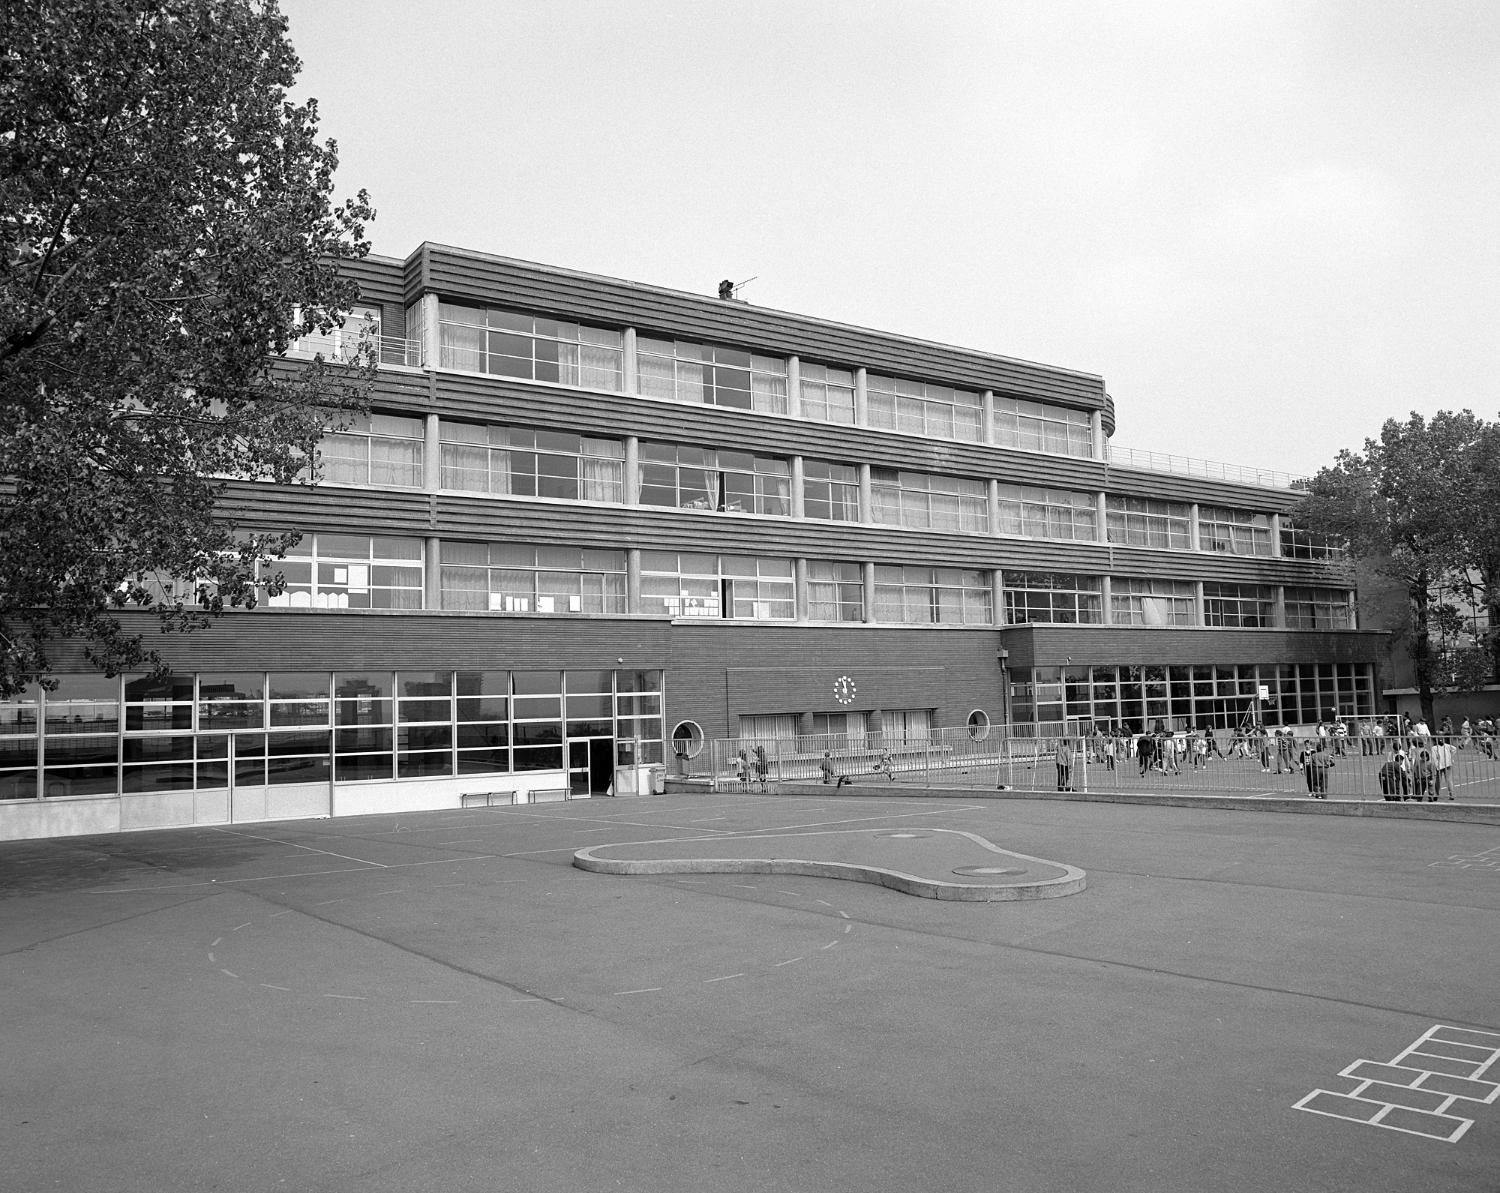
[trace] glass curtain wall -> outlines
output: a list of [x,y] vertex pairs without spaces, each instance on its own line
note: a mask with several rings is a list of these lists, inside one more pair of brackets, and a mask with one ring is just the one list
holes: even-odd
[[[1347,717],[1375,715],[1373,676],[1367,664],[1287,664],[1073,665],[1021,669],[1011,673],[1011,716],[1016,728],[1047,735],[1082,726],[1117,727],[1136,732],[1152,728],[1159,719],[1169,729],[1238,727],[1252,713],[1267,727],[1307,725],[1339,715]],[[1259,698],[1263,686],[1269,699]]]
[[[0,798],[9,800],[228,788],[243,787],[401,780],[578,768],[572,744],[639,738],[641,762],[661,761],[662,675],[660,671],[375,671],[273,673],[247,672],[142,677],[62,676],[57,692],[29,694],[0,704]],[[587,749],[596,784],[604,769]]]

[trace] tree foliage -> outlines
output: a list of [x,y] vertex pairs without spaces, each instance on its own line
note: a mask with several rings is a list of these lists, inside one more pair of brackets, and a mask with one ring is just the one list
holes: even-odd
[[[1296,518],[1311,529],[1346,539],[1353,555],[1400,585],[1405,592],[1410,620],[1396,628],[1411,655],[1423,710],[1431,718],[1434,690],[1472,688],[1500,674],[1494,630],[1500,619],[1500,427],[1465,411],[1436,413],[1430,421],[1415,412],[1405,421],[1387,420],[1378,439],[1367,440],[1361,452],[1346,450],[1311,480]],[[1490,632],[1474,643],[1465,643],[1464,606],[1488,609]]]
[[332,195],[337,146],[318,142],[316,102],[294,106],[286,97],[299,67],[274,0],[34,0],[0,7],[0,523],[0,696],[48,676],[58,639],[82,639],[94,662],[110,671],[156,664],[157,656],[117,616],[122,607],[151,608],[166,631],[195,628],[229,607],[256,603],[258,563],[283,551],[291,536],[242,534],[219,508],[226,477],[290,482],[303,474],[333,411],[360,408],[368,388],[369,362],[289,368],[273,361],[298,335],[331,331],[358,295],[338,266],[368,252],[363,223],[374,216],[365,194],[337,205]]

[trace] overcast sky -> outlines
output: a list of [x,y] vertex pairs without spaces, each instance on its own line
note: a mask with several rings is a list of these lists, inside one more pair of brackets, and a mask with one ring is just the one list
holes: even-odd
[[376,252],[402,258],[426,240],[711,295],[720,279],[753,279],[740,294],[752,303],[1101,374],[1117,406],[1115,444],[1305,474],[1377,432],[1385,418],[1467,407],[1492,420],[1500,407],[1496,348],[1500,317],[1500,5],[1493,0],[1252,0],[1100,0],[732,0],[282,0],[304,66],[298,96],[319,99],[323,133],[339,141],[343,189],[367,188],[380,214],[371,232]]

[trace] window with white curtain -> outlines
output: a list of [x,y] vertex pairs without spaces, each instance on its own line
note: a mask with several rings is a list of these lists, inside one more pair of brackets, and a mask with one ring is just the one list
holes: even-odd
[[1032,486],[1002,484],[998,486],[999,500],[1000,533],[1027,537],[1072,540],[1097,540],[1097,507],[1092,493]]
[[993,619],[993,597],[990,574],[986,571],[906,565],[877,565],[875,569],[875,621],[908,624],[945,624],[976,625],[991,624]]
[[777,745],[793,746],[797,735],[797,715],[793,713],[775,714],[742,715],[738,717],[738,739],[741,744],[762,744],[769,752]]
[[373,413],[354,417],[348,427],[326,434],[318,447],[324,483],[406,488],[420,488],[423,484],[424,419],[418,417]]
[[624,445],[622,441],[542,429],[471,424],[442,420],[440,427],[441,487],[459,491],[619,503],[623,500]]
[[1093,455],[1092,418],[1087,411],[998,394],[995,398],[994,426],[996,443],[1003,446],[1087,458]]
[[804,361],[800,366],[800,408],[803,417],[823,422],[852,425],[856,416],[855,379],[853,371]]
[[982,396],[978,393],[943,385],[873,374],[867,374],[868,417],[870,425],[922,436],[971,442],[979,442],[982,426]]
[[1111,614],[1114,625],[1187,626],[1196,624],[1196,595],[1193,583],[1153,578],[1114,577],[1111,582]]
[[886,709],[881,711],[882,737],[885,744],[920,743],[928,741],[932,734],[932,709]]
[[864,616],[863,567],[857,563],[831,561],[809,560],[807,564],[808,617],[813,621],[830,621],[861,622]]
[[875,467],[871,472],[873,517],[877,523],[906,527],[972,533],[986,533],[990,530],[987,487],[984,481]]
[[623,390],[624,338],[622,331],[501,308],[439,303],[439,347],[441,368],[486,373],[528,380],[615,391]]
[[645,396],[779,414],[787,413],[787,360],[724,346],[638,336],[637,345],[639,392]]

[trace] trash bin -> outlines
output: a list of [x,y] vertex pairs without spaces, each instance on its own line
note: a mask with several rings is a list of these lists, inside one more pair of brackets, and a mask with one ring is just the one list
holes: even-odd
[[654,764],[649,767],[650,777],[650,789],[653,794],[662,795],[665,791],[666,769],[664,765]]

